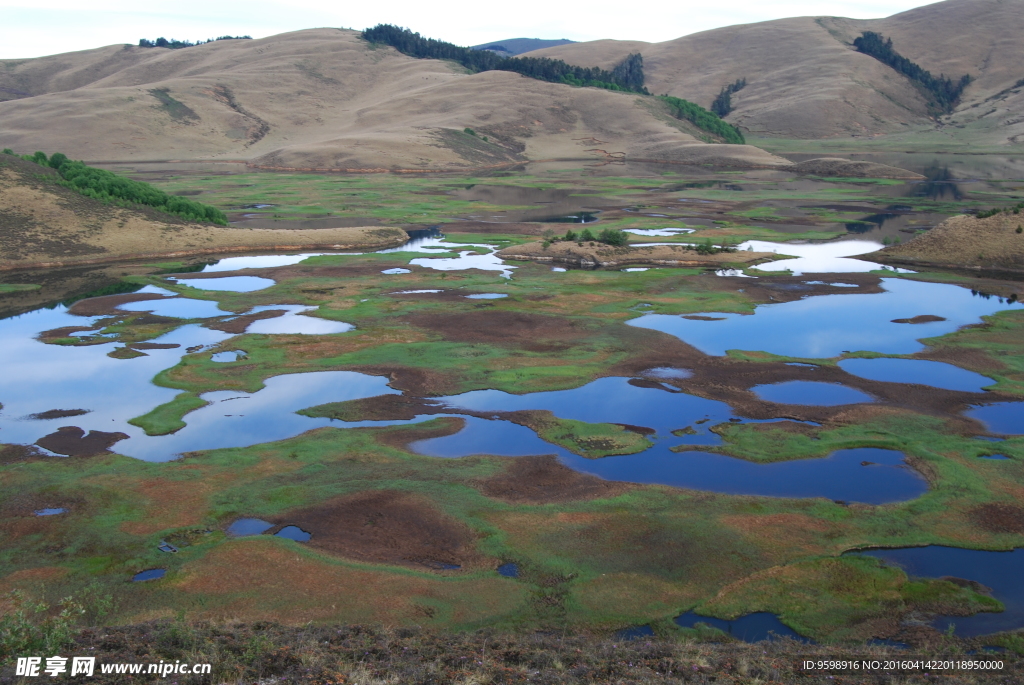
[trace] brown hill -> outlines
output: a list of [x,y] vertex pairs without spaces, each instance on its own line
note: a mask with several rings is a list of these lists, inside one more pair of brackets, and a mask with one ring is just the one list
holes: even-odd
[[858,256],[869,261],[917,266],[938,266],[1024,273],[1024,214],[999,213],[992,217],[981,219],[968,215],[954,216],[927,232],[905,243],[889,246],[877,252]]
[[[770,167],[785,165],[786,161],[749,146],[706,145],[689,134],[699,132],[669,116],[656,100],[629,94],[543,82],[506,72],[471,74],[447,61],[412,59],[390,48],[369,46],[354,31],[316,28],[257,40],[227,40],[179,50],[117,46],[35,59],[0,61],[0,137],[0,145],[20,151],[57,150],[85,160],[243,159],[268,167],[350,169],[426,169],[488,166],[551,158],[630,158]],[[476,136],[462,132],[467,126],[478,132]]]
[[643,55],[648,88],[655,93],[668,93],[708,107],[723,86],[744,77],[748,85],[731,99],[735,108],[727,120],[757,135],[808,138],[894,133],[937,127],[927,110],[926,101],[910,81],[871,57],[856,52],[851,41],[867,29],[892,38],[897,51],[936,75],[943,74],[956,78],[968,72],[975,78],[954,114],[937,122],[944,134],[994,145],[1024,142],[1024,88],[1013,86],[1024,78],[1024,41],[1024,0],[947,0],[882,19],[858,20],[830,17],[803,17],[728,27],[694,34],[666,42],[598,41],[560,46],[525,53],[608,67],[635,51]]
[[250,250],[318,248],[330,249],[384,247],[400,244],[409,238],[405,232],[396,228],[369,227],[303,230],[273,229],[235,229],[189,223],[155,210],[111,207],[57,184],[57,172],[8,155],[0,155],[0,271],[15,269],[103,263],[119,259],[150,257],[170,257]]

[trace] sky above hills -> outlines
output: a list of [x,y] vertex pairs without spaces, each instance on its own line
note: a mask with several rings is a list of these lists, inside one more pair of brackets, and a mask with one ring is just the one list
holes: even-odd
[[514,37],[565,38],[580,41],[609,38],[659,42],[718,27],[796,16],[825,15],[865,18],[883,17],[930,3],[920,0],[786,0],[771,3],[755,0],[719,0],[712,3],[690,0],[655,0],[635,6],[616,0],[552,3],[546,0],[523,0],[508,6],[462,0],[388,0],[376,3],[340,3],[335,0],[149,0],[143,3],[135,0],[0,0],[0,58],[24,58],[74,51],[162,36],[187,40],[204,39],[221,35],[250,35],[257,38],[299,29],[329,26],[363,29],[378,23],[392,23],[408,27],[425,35],[467,46]]

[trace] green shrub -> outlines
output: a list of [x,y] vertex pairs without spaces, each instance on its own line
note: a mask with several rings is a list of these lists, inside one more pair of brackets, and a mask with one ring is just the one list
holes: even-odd
[[676,118],[689,121],[699,128],[720,138],[726,143],[739,144],[745,144],[745,139],[741,131],[736,127],[723,121],[720,117],[698,105],[683,99],[664,95],[659,98],[668,104]]
[[603,243],[613,246],[620,247],[628,244],[628,236],[623,230],[608,228],[601,231],[598,236],[598,240]]
[[87,166],[84,162],[70,160],[62,153],[55,153],[49,158],[42,152],[36,152],[29,160],[53,168],[60,174],[61,184],[82,194],[109,204],[125,207],[136,205],[149,206],[190,221],[227,225],[227,217],[220,209],[185,198],[170,195],[146,183],[129,179],[105,170]]
[[75,625],[84,611],[81,606],[69,598],[65,598],[59,603],[60,611],[55,615],[51,615],[50,608],[46,603],[32,603],[21,591],[12,591],[9,596],[11,607],[6,614],[0,617],[0,666],[19,655],[32,654],[57,654],[72,641]]

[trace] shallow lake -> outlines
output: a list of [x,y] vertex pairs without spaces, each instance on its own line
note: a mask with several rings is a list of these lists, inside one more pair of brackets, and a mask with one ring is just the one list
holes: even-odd
[[838,384],[808,381],[789,381],[781,383],[755,386],[750,389],[760,398],[767,401],[783,404],[829,406],[834,406],[870,402],[875,401],[873,397],[861,391]]
[[899,383],[913,383],[951,390],[970,392],[980,392],[983,388],[994,384],[993,380],[980,374],[945,363],[923,360],[883,358],[857,358],[841,360],[838,365],[845,371],[853,375],[871,380]]
[[[1009,309],[1019,309],[1024,305],[975,296],[970,290],[958,286],[909,280],[901,278],[885,278],[881,281],[886,292],[874,294],[837,294],[810,297],[790,302],[758,305],[752,315],[709,312],[704,314],[722,319],[713,321],[687,319],[676,315],[650,314],[628,321],[628,325],[659,330],[677,337],[707,354],[722,355],[729,349],[764,351],[780,355],[809,358],[831,358],[848,351],[870,351],[892,354],[909,354],[925,349],[919,339],[950,333],[965,325],[979,323],[982,316]],[[927,314],[940,315],[947,320],[916,324],[893,323],[893,319],[908,318]]]
[[776,615],[765,612],[759,612],[746,615],[730,621],[700,615],[690,611],[675,618],[674,622],[681,627],[688,628],[693,628],[700,622],[722,631],[737,639],[747,642],[756,642],[769,639],[773,637],[790,637],[807,643],[808,639],[803,637],[781,622]]
[[[883,268],[882,264],[850,258],[855,255],[867,254],[884,248],[882,243],[864,240],[853,240],[833,241],[822,243],[781,243],[755,240],[744,242],[738,246],[738,250],[750,250],[756,252],[774,252],[780,255],[792,255],[795,259],[784,259],[761,264],[752,268],[761,271],[771,272],[790,271],[795,275],[801,275],[805,273],[846,273],[867,272]],[[895,271],[909,273],[906,269],[892,269]]]
[[823,497],[835,500],[876,504],[913,499],[926,491],[927,485],[923,478],[903,463],[903,455],[898,452],[873,448],[842,450],[824,458],[760,464],[717,454],[698,451],[671,452],[666,440],[639,454],[589,459],[542,440],[530,429],[512,423],[468,417],[465,428],[455,435],[418,441],[410,447],[417,452],[431,456],[455,458],[477,454],[516,456],[556,453],[562,463],[575,470],[612,480],[663,485],[733,494],[787,497]]
[[997,613],[981,613],[965,617],[940,617],[933,622],[934,627],[943,632],[952,624],[956,634],[967,637],[1014,629],[1024,625],[1024,577],[1024,547],[1006,552],[972,550],[932,545],[925,547],[866,551],[853,553],[874,556],[889,564],[903,568],[910,576],[936,578],[947,576],[978,582],[992,590],[991,595],[1005,605],[1005,611]]
[[965,415],[983,422],[990,432],[1000,434],[1024,434],[1024,402],[1007,402],[989,405],[968,411]]
[[248,292],[260,290],[275,285],[275,281],[271,279],[253,276],[235,276],[231,277],[198,279],[177,279],[177,283],[200,290],[213,291]]

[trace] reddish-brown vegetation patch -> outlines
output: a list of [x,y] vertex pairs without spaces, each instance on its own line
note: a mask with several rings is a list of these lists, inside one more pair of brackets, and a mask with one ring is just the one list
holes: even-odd
[[287,310],[279,309],[273,309],[240,316],[227,320],[207,323],[204,327],[224,332],[234,334],[242,334],[251,323],[261,320],[275,318],[287,313]]
[[139,342],[141,343],[133,343],[127,346],[133,349],[140,350],[169,349],[173,349],[181,347],[181,344],[169,343]]
[[900,318],[892,320],[893,323],[912,324],[921,324],[935,322],[946,321],[946,318],[935,315],[919,315],[909,318]]
[[468,526],[438,510],[430,501],[420,495],[394,490],[372,490],[335,498],[316,506],[288,512],[277,518],[279,523],[298,526],[312,535],[308,545],[345,557],[362,561],[409,565],[438,569],[448,566],[463,567],[479,563],[481,558],[474,548],[475,534]]
[[315,408],[309,412],[311,414],[349,422],[364,421],[413,420],[416,416],[446,412],[450,409],[434,401],[426,399],[395,394],[390,394],[330,404]]
[[13,463],[32,460],[40,458],[47,458],[45,454],[41,452],[33,445],[4,445],[0,447],[0,464]]
[[606,481],[591,475],[578,472],[563,465],[552,455],[509,458],[507,469],[502,472],[477,482],[480,490],[489,497],[511,502],[538,504],[615,497],[631,489],[631,485],[619,482]]
[[428,424],[414,424],[410,426],[402,426],[384,430],[377,435],[377,441],[383,444],[401,449],[407,449],[410,444],[417,441],[446,436],[456,434],[465,427],[465,420],[457,417],[442,417],[432,421]]
[[431,331],[450,341],[470,343],[485,343],[519,347],[531,350],[537,340],[553,341],[566,341],[579,339],[590,333],[585,324],[576,322],[568,318],[497,310],[483,310],[447,314],[427,312],[412,314],[406,319],[414,325]]
[[152,293],[130,293],[126,294],[111,295],[85,299],[75,303],[69,308],[68,313],[79,316],[98,316],[125,315],[125,311],[118,309],[119,305],[141,301],[169,299],[163,295]]
[[[68,326],[44,331],[38,334],[38,338],[44,342],[70,337],[79,332],[95,331],[101,329],[102,325],[94,325],[92,326]],[[110,341],[102,340],[97,343],[109,342]]]
[[119,432],[115,433],[98,431],[91,431],[86,435],[84,430],[75,426],[65,426],[52,433],[37,440],[35,444],[54,453],[75,457],[83,457],[92,456],[108,452],[110,447],[120,440],[127,439],[128,435]]
[[38,420],[44,420],[69,417],[82,415],[90,412],[92,410],[78,409],[54,409],[32,414],[27,418]]
[[413,395],[424,396],[453,394],[459,390],[452,373],[401,365],[380,366],[376,365],[357,365],[346,368],[365,374],[387,376],[389,380],[388,385],[396,389],[404,391]]
[[173,480],[166,478],[155,478],[123,484],[123,491],[133,492],[133,499],[145,511],[140,518],[124,522],[120,528],[125,532],[138,535],[147,535],[166,529],[197,525],[201,523],[208,508],[208,498],[210,493],[218,484],[208,479]]
[[971,519],[977,526],[987,531],[995,533],[1005,533],[1020,534],[1024,533],[1024,507],[1017,505],[994,503],[988,503],[973,508],[970,512]]

